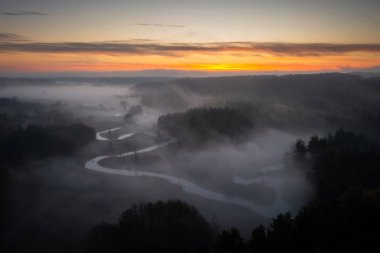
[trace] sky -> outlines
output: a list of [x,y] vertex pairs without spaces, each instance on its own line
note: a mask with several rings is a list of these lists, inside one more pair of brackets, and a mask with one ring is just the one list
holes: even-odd
[[380,69],[380,1],[376,0],[222,0],[162,0],[158,1],[136,0],[64,0],[0,0],[0,74],[10,74],[56,72],[102,72],[164,70],[220,72],[277,72],[369,71]]

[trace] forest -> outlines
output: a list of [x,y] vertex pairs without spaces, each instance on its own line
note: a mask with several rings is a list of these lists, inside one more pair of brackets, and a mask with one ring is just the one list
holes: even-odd
[[230,140],[236,140],[251,130],[254,126],[253,120],[250,117],[235,109],[227,108],[193,108],[183,113],[174,113],[161,116],[158,119],[157,125],[160,131],[164,131],[178,139],[178,142],[185,147],[198,146],[203,144],[210,140],[216,140],[224,137]]
[[380,83],[378,78],[367,78],[350,74],[329,73],[329,74],[195,78],[87,79],[58,79],[49,87],[50,79],[1,79],[0,119],[0,247],[2,252],[177,252],[241,253],[252,252],[368,252],[377,245],[380,207],[380,112]]
[[25,163],[32,159],[32,160],[45,159],[49,157],[61,155],[69,155],[90,142],[95,139],[95,130],[82,124],[74,124],[67,126],[63,125],[44,127],[33,125],[28,125],[25,129],[20,128],[18,129],[4,128],[0,129],[0,158],[2,162],[17,163]]

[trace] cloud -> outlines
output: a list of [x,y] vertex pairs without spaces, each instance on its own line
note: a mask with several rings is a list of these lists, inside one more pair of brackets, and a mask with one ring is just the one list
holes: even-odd
[[132,25],[139,26],[149,26],[164,27],[180,28],[184,28],[187,27],[183,25],[171,24],[165,24],[153,23],[155,24],[147,23],[137,23]]
[[1,12],[2,15],[9,16],[29,16],[34,15],[41,16],[48,15],[47,13],[36,11],[19,11],[13,12],[7,11],[9,12]]
[[251,46],[257,50],[272,53],[284,54],[288,54],[300,56],[316,56],[328,54],[338,54],[354,52],[380,52],[380,44],[346,44],[324,43],[252,43]]
[[230,42],[208,43],[161,43],[153,41],[145,41],[131,40],[129,41],[93,42],[66,42],[46,43],[36,42],[18,43],[14,42],[0,43],[0,51],[36,52],[40,53],[112,53],[150,55],[181,56],[188,54],[195,53],[217,53],[221,52],[242,53],[266,53],[282,55],[299,56],[320,56],[358,52],[380,53],[380,44],[345,44],[323,43],[289,43],[269,42],[265,43],[245,42]]
[[0,31],[0,43],[5,42],[23,42],[28,41],[25,37],[17,34],[11,33],[1,33]]

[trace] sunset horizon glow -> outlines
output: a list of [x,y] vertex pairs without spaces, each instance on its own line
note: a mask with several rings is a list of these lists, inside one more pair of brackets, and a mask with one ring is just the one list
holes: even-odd
[[296,0],[276,1],[215,1],[211,0],[194,2],[165,0],[161,4],[155,1],[125,1],[113,0],[108,3],[100,1],[52,1],[48,4],[41,0],[0,2],[0,74],[5,74],[53,72],[113,72],[157,70],[198,71],[211,73],[248,72],[315,72],[348,71],[380,71],[380,22],[378,12],[380,5],[377,1],[365,0],[359,4],[350,0],[342,4],[340,0],[326,1],[300,1]]

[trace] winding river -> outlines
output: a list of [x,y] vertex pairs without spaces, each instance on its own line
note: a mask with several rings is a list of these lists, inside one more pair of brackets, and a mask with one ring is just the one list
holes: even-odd
[[[114,157],[125,157],[134,155],[137,153],[143,153],[150,152],[169,145],[175,143],[177,139],[173,139],[135,151],[126,153],[106,156],[98,156],[90,160],[85,163],[85,168],[94,171],[102,173],[133,177],[152,177],[161,179],[180,186],[183,191],[200,196],[207,199],[248,208],[265,217],[272,217],[281,212],[292,210],[288,203],[281,198],[281,193],[279,187],[282,181],[265,177],[256,177],[252,179],[244,179],[237,176],[233,179],[235,184],[240,184],[247,185],[258,182],[263,182],[274,189],[276,193],[276,197],[275,204],[269,205],[260,204],[235,196],[228,196],[224,194],[212,191],[202,187],[191,181],[175,176],[152,172],[147,171],[114,169],[102,166],[98,163],[102,160]],[[119,130],[123,127],[118,127],[99,132],[96,135],[97,140],[101,141],[120,140],[126,139],[136,134],[134,133],[129,133],[121,135],[114,139],[110,139],[103,136],[104,134]],[[149,135],[154,135],[150,133],[146,133]]]

